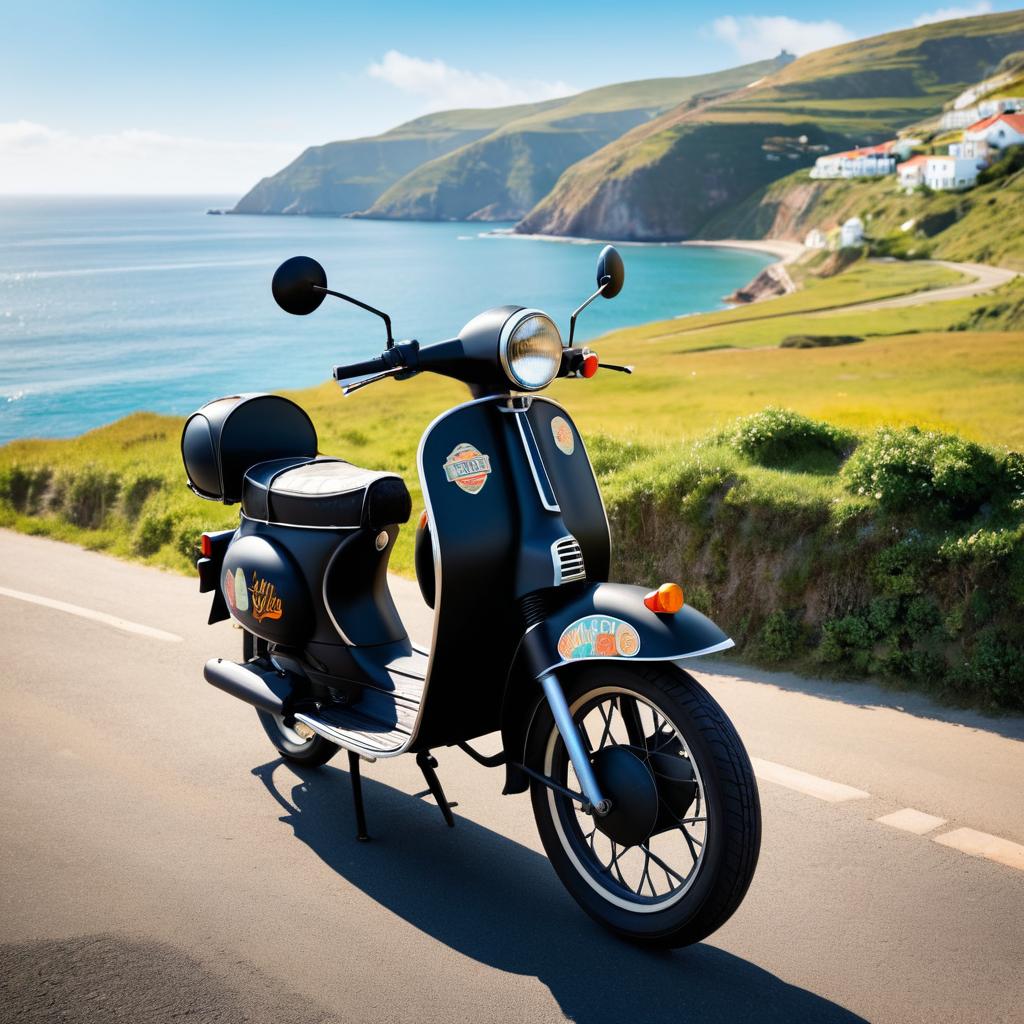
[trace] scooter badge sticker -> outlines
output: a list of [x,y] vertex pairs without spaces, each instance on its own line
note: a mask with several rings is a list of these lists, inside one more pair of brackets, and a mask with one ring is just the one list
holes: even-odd
[[556,447],[565,455],[572,455],[575,447],[575,441],[572,429],[564,417],[556,416],[551,421],[550,426]]
[[275,584],[259,577],[253,572],[250,591],[252,600],[252,615],[258,623],[266,619],[275,620],[281,619],[283,615],[283,602],[277,595]]
[[640,638],[635,628],[627,622],[612,616],[590,615],[576,620],[564,629],[558,642],[558,653],[565,661],[589,658],[634,657],[640,650]]
[[244,574],[239,566],[236,570],[234,576],[234,585],[233,589],[237,610],[241,612],[247,612],[249,608],[248,590],[247,588]]
[[474,445],[467,443],[459,443],[445,459],[443,466],[447,481],[456,484],[464,493],[475,494],[480,492],[485,485],[487,477],[491,472],[490,457],[480,452]]

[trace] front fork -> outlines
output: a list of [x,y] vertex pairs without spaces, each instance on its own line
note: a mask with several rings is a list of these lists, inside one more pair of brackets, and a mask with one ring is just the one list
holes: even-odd
[[602,795],[580,730],[574,720],[560,683],[554,673],[549,671],[540,676],[539,681],[553,715],[556,726],[561,736],[590,810],[596,817],[604,817],[611,809],[611,803]]

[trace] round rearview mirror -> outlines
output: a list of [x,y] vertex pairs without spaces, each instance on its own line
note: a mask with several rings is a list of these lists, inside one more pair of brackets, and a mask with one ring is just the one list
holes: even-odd
[[605,286],[601,294],[607,299],[613,298],[619,294],[623,286],[625,275],[623,260],[617,250],[612,245],[606,245],[599,255],[597,266],[597,287]]
[[282,309],[294,315],[307,315],[319,307],[326,294],[323,290],[327,285],[326,274],[323,267],[314,259],[302,255],[286,260],[275,272],[272,282],[272,291],[274,299]]

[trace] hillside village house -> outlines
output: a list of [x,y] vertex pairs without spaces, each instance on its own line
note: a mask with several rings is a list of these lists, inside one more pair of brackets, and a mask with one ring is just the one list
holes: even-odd
[[1024,144],[1024,113],[1002,113],[985,118],[972,124],[964,131],[963,143],[983,143],[990,149],[1002,149],[1008,146]]
[[818,157],[810,173],[810,177],[816,179],[833,179],[884,176],[894,172],[896,165],[895,153],[899,145],[897,139],[882,144]]
[[968,128],[979,120],[988,118],[1003,113],[1008,113],[1024,111],[1024,97],[1006,97],[993,100],[986,100],[965,108],[950,110],[943,113],[941,120],[941,128],[945,131]]
[[955,190],[971,187],[976,183],[978,172],[978,161],[974,158],[967,158],[950,155],[918,155],[900,164],[897,172],[900,187],[909,191],[922,184],[934,190]]

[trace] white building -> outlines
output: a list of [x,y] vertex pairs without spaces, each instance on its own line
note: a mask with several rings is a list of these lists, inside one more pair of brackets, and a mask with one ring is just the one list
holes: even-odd
[[984,118],[972,124],[964,131],[963,143],[985,143],[989,149],[1002,149],[1008,146],[1024,144],[1024,114],[1003,113]]
[[893,148],[897,145],[896,140],[872,147],[864,147],[853,150],[818,157],[809,175],[816,179],[833,179],[884,176],[895,172],[896,163]]
[[978,172],[978,162],[972,158],[963,158],[950,155],[919,155],[899,165],[898,174],[900,187],[909,191],[922,184],[934,190],[957,190],[971,187],[976,183]]
[[840,227],[839,247],[844,248],[858,246],[863,243],[864,235],[864,225],[860,218],[856,217],[851,217]]
[[806,236],[804,242],[805,247],[809,249],[819,250],[827,248],[828,240],[824,232],[817,228],[813,228]]

